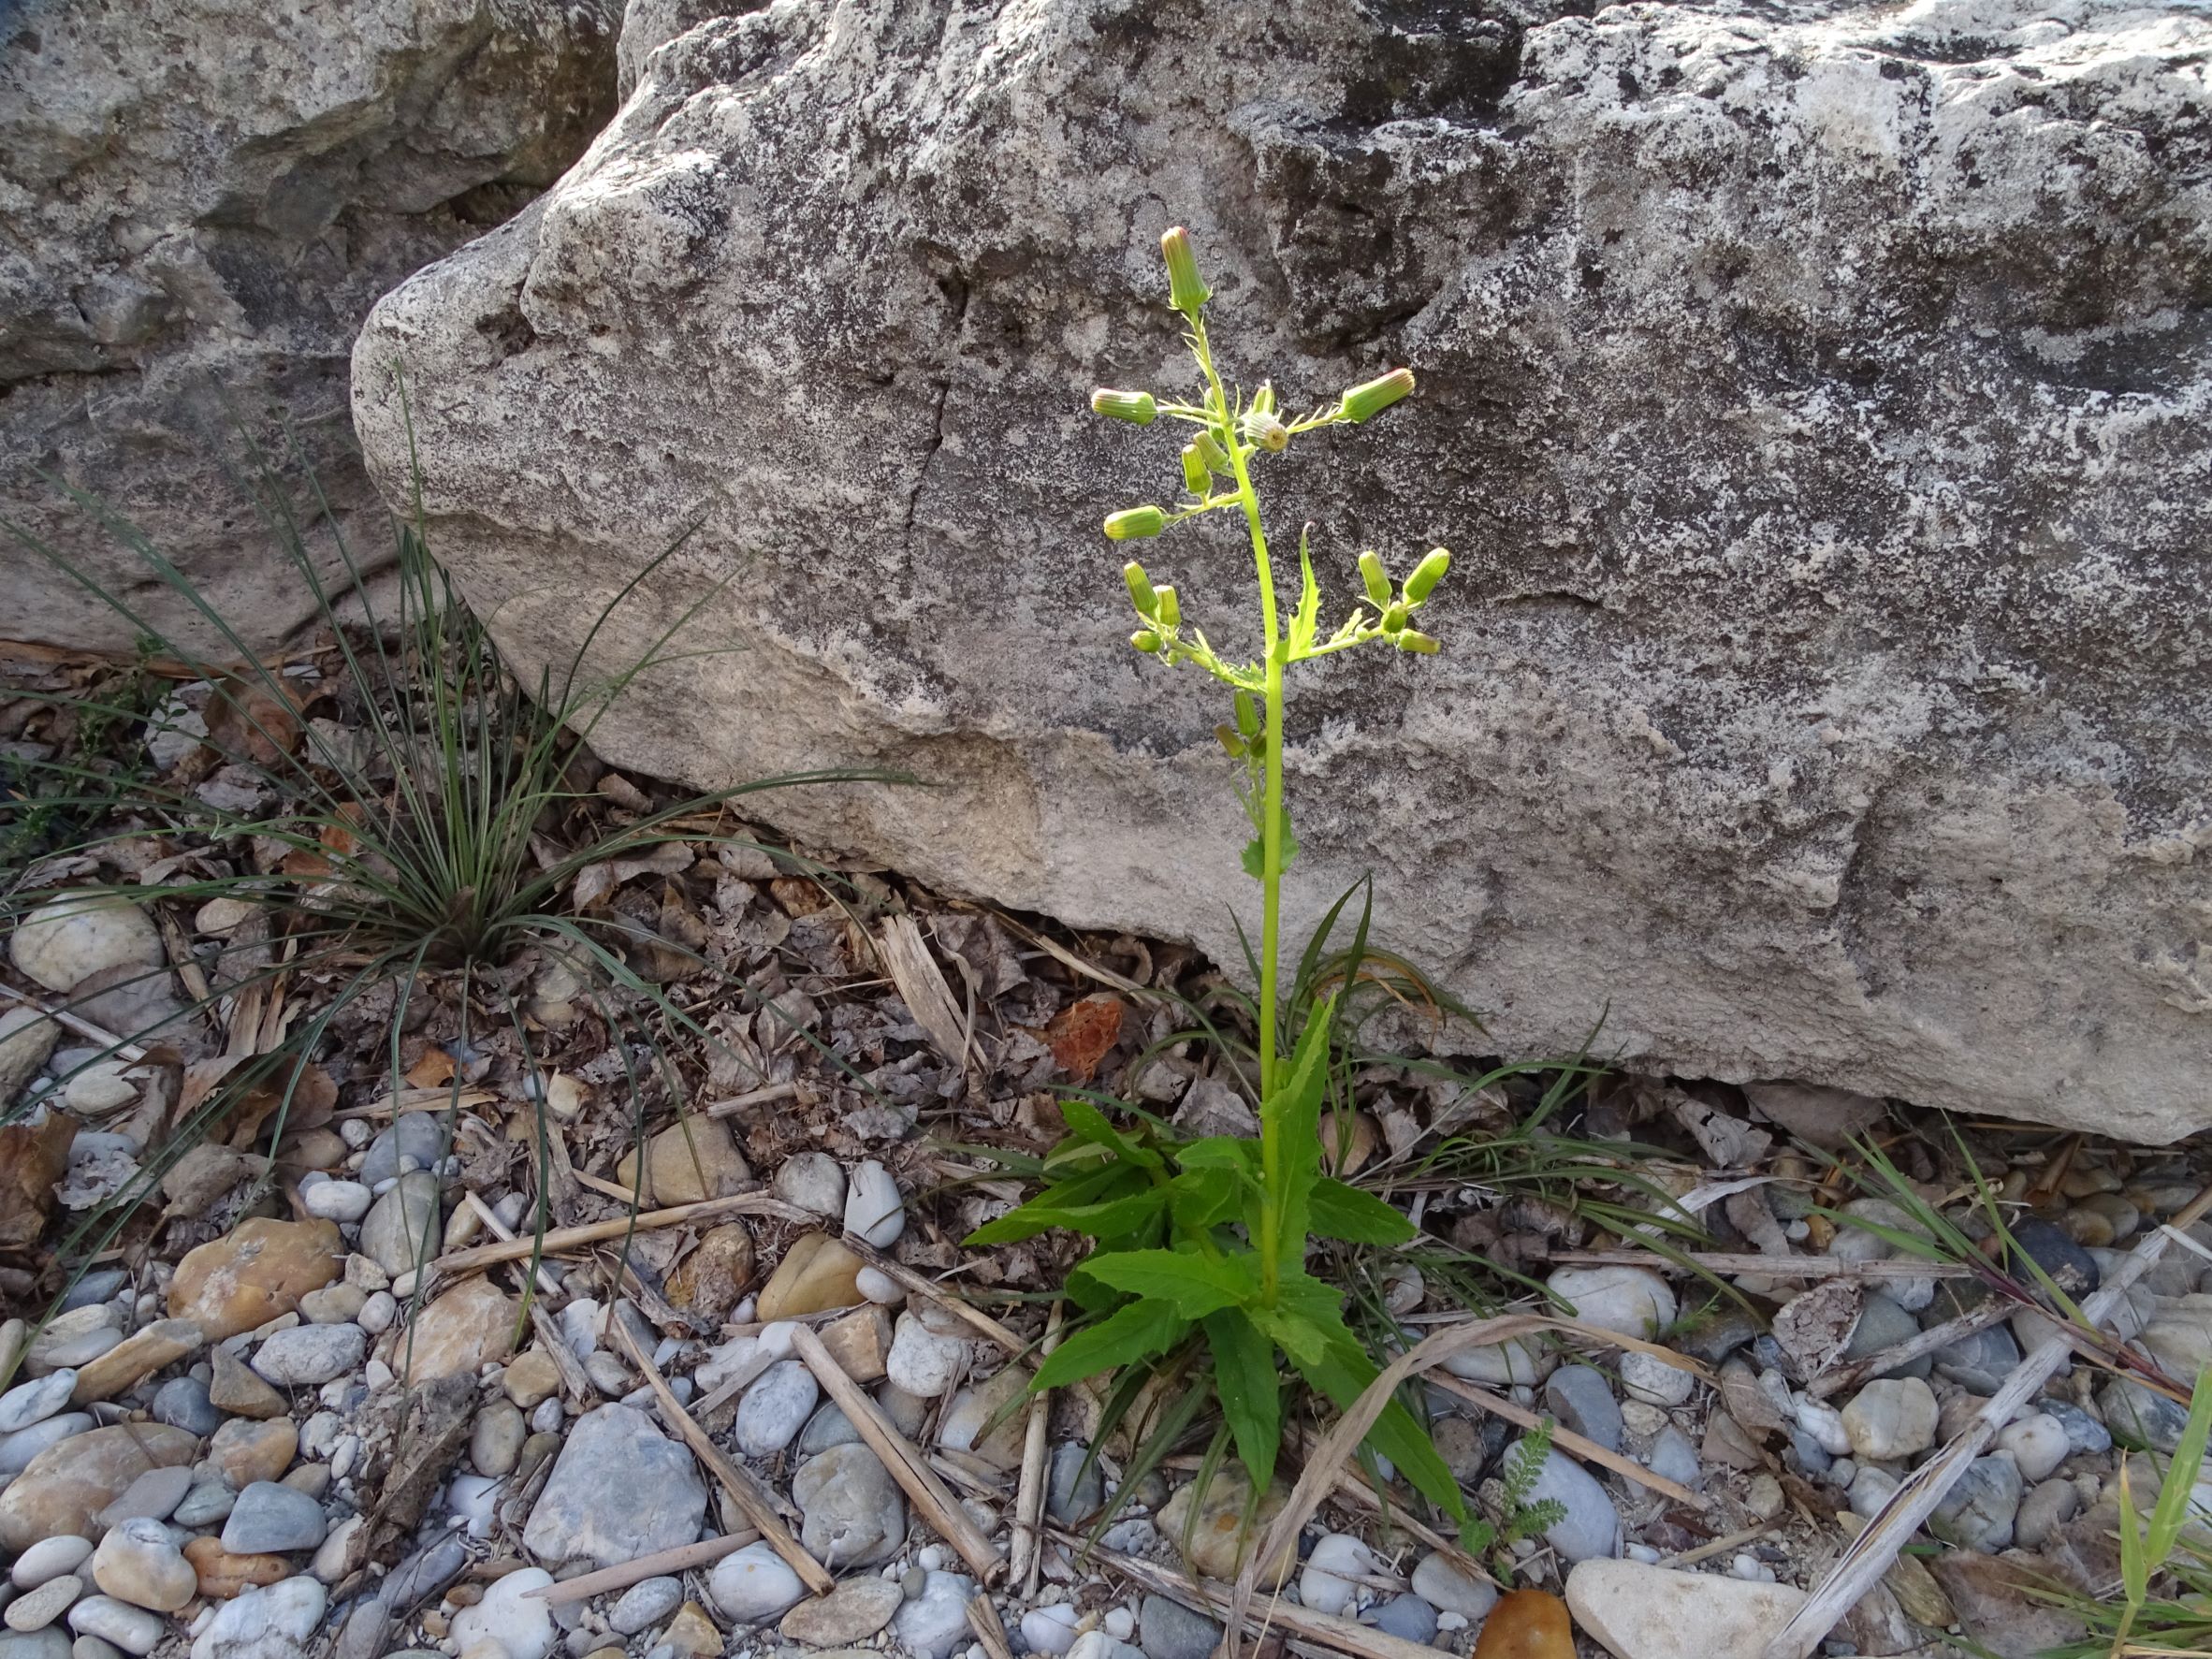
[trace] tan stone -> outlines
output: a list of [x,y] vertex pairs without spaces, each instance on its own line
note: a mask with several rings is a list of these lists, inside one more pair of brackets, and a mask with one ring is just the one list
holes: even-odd
[[219,1426],[209,1445],[208,1457],[234,1491],[240,1491],[255,1481],[278,1481],[290,1466],[298,1448],[298,1429],[287,1417],[263,1421],[234,1418]]
[[448,1375],[473,1375],[485,1364],[505,1361],[511,1353],[520,1309],[517,1299],[499,1291],[488,1280],[480,1276],[465,1280],[427,1306],[414,1320],[390,1332],[378,1353],[402,1381],[416,1385]]
[[[1166,1538],[1187,1541],[1188,1561],[1201,1576],[1227,1582],[1235,1580],[1257,1537],[1265,1531],[1288,1501],[1288,1490],[1279,1479],[1272,1482],[1261,1495],[1248,1527],[1244,1523],[1252,1497],[1250,1479],[1241,1463],[1225,1463],[1209,1486],[1193,1522],[1190,1510],[1199,1486],[1194,1482],[1179,1488],[1158,1513],[1157,1528]],[[1260,1570],[1258,1581],[1271,1588],[1280,1583],[1297,1564],[1293,1546],[1287,1545],[1283,1552]]]
[[288,1409],[286,1401],[277,1390],[231,1351],[219,1346],[211,1351],[212,1375],[209,1385],[210,1402],[214,1407],[233,1416],[265,1420],[285,1415]]
[[1680,1571],[1627,1560],[1586,1560],[1573,1566],[1565,1587],[1566,1608],[1580,1629],[1620,1659],[1759,1659],[1767,1645],[1807,1599],[1804,1592],[1787,1585],[1751,1582],[1717,1574]]
[[955,1395],[942,1422],[941,1438],[946,1447],[964,1451],[1002,1472],[1017,1469],[1023,1458],[1028,1413],[1021,1408],[1004,1409],[1026,1394],[1029,1374],[1019,1365],[1010,1365],[989,1378]]
[[198,1325],[187,1319],[170,1318],[151,1324],[80,1369],[70,1403],[77,1406],[110,1398],[125,1390],[158,1369],[197,1350],[206,1340]]
[[345,1254],[335,1224],[325,1219],[289,1223],[258,1217],[242,1222],[227,1235],[190,1251],[178,1267],[168,1293],[168,1310],[172,1317],[192,1319],[212,1343],[255,1329],[284,1313],[296,1310],[300,1297],[339,1278]]
[[96,1539],[103,1532],[95,1518],[140,1476],[153,1469],[190,1464],[199,1443],[186,1431],[162,1424],[132,1423],[94,1430],[60,1442],[40,1453],[0,1494],[0,1543],[17,1553],[44,1537],[67,1534]]
[[[648,1141],[645,1200],[656,1205],[673,1205],[737,1193],[750,1178],[750,1170],[737,1148],[726,1122],[696,1114],[683,1118]],[[623,1187],[633,1187],[636,1178],[636,1155],[634,1149],[618,1163],[616,1179]]]
[[224,1550],[217,1536],[202,1536],[192,1539],[183,1546],[182,1554],[195,1569],[199,1594],[213,1599],[231,1599],[249,1588],[268,1586],[292,1575],[292,1566],[283,1555],[260,1553],[234,1554]]
[[667,1279],[666,1295],[672,1304],[711,1324],[727,1318],[755,1276],[755,1253],[749,1230],[738,1220],[710,1230]]
[[757,1317],[764,1322],[847,1307],[863,1301],[854,1282],[864,1261],[843,1244],[823,1232],[804,1234],[793,1242],[758,1298]]
[[543,1347],[533,1346],[510,1361],[503,1372],[502,1386],[508,1399],[518,1408],[527,1411],[560,1390],[561,1379],[558,1364]]
[[854,1381],[866,1384],[881,1380],[886,1375],[885,1361],[892,1344],[894,1328],[888,1314],[880,1307],[869,1305],[855,1310],[821,1330],[820,1338],[834,1358]]
[[666,1649],[678,1659],[719,1659],[724,1650],[724,1642],[719,1628],[696,1602],[687,1601],[654,1644],[656,1651]]

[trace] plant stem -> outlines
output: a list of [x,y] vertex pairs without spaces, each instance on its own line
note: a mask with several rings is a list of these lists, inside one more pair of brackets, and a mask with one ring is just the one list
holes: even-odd
[[1284,656],[1269,551],[1257,493],[1251,479],[1245,448],[1234,429],[1226,394],[1214,363],[1202,322],[1193,314],[1190,320],[1195,353],[1205,373],[1249,532],[1262,611],[1265,684],[1263,697],[1266,745],[1259,837],[1261,851],[1262,922],[1259,953],[1259,1024],[1262,1179],[1262,1237],[1258,1241],[1265,1296],[1272,1302],[1279,1281],[1279,1197],[1285,1181],[1278,1116],[1270,1113],[1279,1070],[1277,995],[1281,880],[1283,869],[1284,780],[1282,756],[1284,727]]

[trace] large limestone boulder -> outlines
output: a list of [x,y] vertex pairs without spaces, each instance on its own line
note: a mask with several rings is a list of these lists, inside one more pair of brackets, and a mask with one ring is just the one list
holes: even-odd
[[[1229,372],[1302,407],[1396,361],[1418,367],[1422,393],[1381,423],[1304,443],[1263,473],[1282,537],[1307,517],[1341,606],[1359,548],[1461,555],[1433,616],[1441,659],[1349,655],[1304,676],[1290,722],[1301,919],[1373,869],[1378,941],[1431,967],[1518,1054],[1595,1045],[1637,1064],[1736,1079],[1791,1077],[2161,1140],[2204,1124],[2212,990],[2206,575],[2212,575],[2212,108],[2203,17],[2091,1],[1925,0],[1900,7],[1614,6],[1591,18],[1352,0],[1049,0],[1015,8],[858,0],[722,16],[639,0],[623,44],[628,102],[583,161],[537,205],[383,299],[356,349],[355,416],[373,471],[396,500],[406,449],[390,368],[408,369],[435,543],[528,677],[574,649],[598,609],[685,525],[699,531],[598,636],[601,667],[620,665],[718,581],[680,662],[647,677],[594,739],[623,764],[706,784],[838,761],[906,766],[939,787],[773,794],[761,808],[798,834],[874,851],[933,881],[1072,920],[1187,934],[1234,962],[1230,908],[1252,912],[1214,683],[1136,659],[1103,513],[1174,490],[1173,440],[1088,417],[1093,383],[1182,386],[1156,241],[1180,220],[1205,252]],[[1213,638],[1249,644],[1250,567],[1226,515],[1146,549]]]
[[[241,423],[294,477],[311,463],[358,558],[372,566],[389,558],[391,536],[355,453],[344,408],[350,347],[370,304],[395,283],[514,213],[562,172],[614,109],[614,0],[321,0],[275,7],[248,0],[25,0],[0,12],[0,516],[45,540],[167,628],[186,625],[191,613],[37,472],[58,475],[138,522],[250,642],[278,638],[312,611],[309,591],[226,467],[253,471],[232,422]],[[0,636],[131,649],[135,629],[7,534],[0,534]],[[330,533],[313,529],[309,543],[326,575],[343,582]]]

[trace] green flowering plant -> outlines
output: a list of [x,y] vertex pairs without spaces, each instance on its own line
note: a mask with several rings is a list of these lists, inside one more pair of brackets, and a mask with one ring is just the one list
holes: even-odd
[[[1131,646],[1166,665],[1195,664],[1230,688],[1233,719],[1217,735],[1243,772],[1241,792],[1254,830],[1243,865],[1262,887],[1256,1017],[1259,1138],[1178,1139],[1157,1122],[1122,1130],[1088,1099],[1062,1102],[1069,1136],[1043,1162],[1039,1196],[969,1236],[975,1245],[1009,1243],[1056,1228],[1090,1235],[1098,1245],[1070,1278],[1069,1296],[1097,1317],[1044,1361],[1033,1386],[1043,1390],[1142,1361],[1193,1376],[1203,1355],[1225,1424],[1257,1492],[1273,1476],[1283,1420],[1280,1356],[1322,1396],[1348,1408],[1375,1378],[1378,1369],[1343,1317],[1343,1292],[1305,1271],[1313,1238],[1387,1246],[1409,1243],[1418,1230],[1383,1200],[1324,1174],[1320,1120],[1340,995],[1311,997],[1290,1053],[1283,1053],[1279,973],[1281,879],[1298,849],[1285,803],[1283,755],[1287,675],[1296,665],[1376,641],[1411,653],[1434,653],[1438,643],[1415,624],[1451,560],[1438,547],[1395,585],[1375,551],[1358,558],[1363,602],[1329,632],[1306,534],[1300,535],[1301,598],[1284,617],[1253,467],[1316,431],[1373,419],[1414,390],[1412,372],[1397,368],[1297,418],[1287,417],[1271,385],[1231,395],[1216,366],[1203,309],[1210,296],[1185,229],[1163,237],[1171,298],[1203,385],[1195,401],[1162,400],[1150,392],[1101,389],[1092,395],[1094,412],[1144,429],[1163,417],[1191,429],[1179,456],[1185,493],[1172,507],[1141,505],[1110,514],[1104,533],[1116,543],[1145,539],[1217,511],[1241,512],[1257,572],[1262,654],[1259,662],[1230,661],[1185,614],[1179,592],[1131,560],[1123,573],[1139,623]],[[1458,1483],[1412,1412],[1392,1400],[1365,1440],[1464,1529],[1471,1521]],[[1187,1424],[1208,1390],[1178,1390],[1153,1456]],[[1107,1413],[1126,1408],[1132,1390],[1119,1387]],[[1310,986],[1316,940],[1298,982]]]

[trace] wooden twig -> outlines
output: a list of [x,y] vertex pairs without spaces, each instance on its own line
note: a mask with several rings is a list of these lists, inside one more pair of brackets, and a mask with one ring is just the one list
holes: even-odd
[[710,1102],[698,1109],[702,1114],[713,1118],[728,1116],[756,1105],[770,1103],[791,1098],[797,1093],[797,1084],[792,1081],[768,1085],[732,1097]]
[[4,983],[0,983],[0,994],[22,1005],[37,1011],[63,1026],[112,1051],[112,1057],[135,1064],[146,1059],[146,1050],[140,1045],[130,1042],[64,1008],[57,1008]]
[[[2032,1348],[2000,1390],[1942,1450],[1911,1474],[1874,1515],[1793,1617],[1764,1649],[1764,1659],[1808,1659],[1837,1623],[1883,1576],[1905,1544],[2005,1422],[2054,1375],[2072,1352],[2069,1344],[2057,1335]],[[2138,1278],[2160,1259],[2171,1241],[2168,1231],[2151,1230],[2081,1308],[2090,1325],[2102,1324]],[[2212,1186],[2207,1186],[2171,1222],[2174,1231],[2184,1231],[2212,1210]]]
[[988,1594],[979,1593],[968,1599],[966,1605],[966,1616],[971,1631],[975,1634],[992,1659],[1013,1659],[1012,1652],[1002,1623]]
[[911,1294],[919,1294],[963,1320],[1018,1361],[1033,1366],[1040,1362],[1034,1344],[857,1236],[848,1233],[840,1241],[867,1263],[894,1279]]
[[683,1407],[624,1322],[617,1317],[608,1326],[661,1404],[662,1415],[728,1492],[747,1520],[793,1568],[814,1594],[827,1594],[835,1588],[836,1580],[792,1535],[771,1504],[745,1470],[735,1465]]
[[532,1298],[530,1312],[533,1331],[560,1375],[562,1392],[579,1410],[588,1408],[599,1400],[598,1391],[549,1312],[539,1301]]
[[[1551,1432],[1554,1447],[1584,1462],[1598,1463],[1673,1500],[1702,1510],[1710,1506],[1710,1499],[1659,1475],[1629,1459],[1555,1424]],[[1431,1373],[1427,1381],[1524,1429],[1535,1429],[1543,1419],[1538,1413],[1448,1373]]]
[[1773,1531],[1779,1522],[1769,1521],[1715,1539],[1691,1550],[1662,1558],[1656,1564],[1663,1567],[1679,1567],[1700,1562],[1728,1551]]
[[[1265,1619],[1246,1613],[1240,1622],[1256,1637],[1265,1637],[1268,1625],[1279,1625],[1299,1637],[1361,1659],[1436,1659],[1436,1649],[1287,1602],[1275,1601],[1268,1607]],[[1235,1620],[1235,1593],[1230,1587],[1190,1578],[1171,1568],[1094,1544],[1086,1545],[1083,1535],[1055,1526],[1049,1528],[1051,1535],[1070,1546],[1087,1549],[1087,1558],[1146,1588],[1192,1608],[1203,1608]]]
[[[1535,1416],[1436,1369],[1447,1360],[1470,1349],[1547,1331],[1564,1332],[1652,1356],[1695,1374],[1698,1368],[1654,1344],[1572,1320],[1523,1313],[1471,1321],[1435,1332],[1386,1366],[1338,1419],[1305,1463],[1288,1501],[1252,1549],[1234,1584],[1230,1623],[1224,1643],[1227,1659],[1237,1659],[1239,1635],[1260,1573],[1268,1563],[1295,1559],[1298,1535],[1404,1381],[1435,1371],[1433,1380],[1509,1419],[1535,1427]],[[1578,1435],[1555,1428],[1552,1444],[1561,1450],[1594,1461],[1702,1508],[1706,1500]]]
[[968,1035],[945,977],[930,955],[917,923],[910,913],[884,916],[875,946],[902,1000],[942,1055],[957,1069],[967,1070],[969,1060]]
[[954,1548],[983,1584],[992,1582],[1005,1564],[924,1461],[890,1423],[873,1400],[849,1376],[812,1331],[799,1325],[793,1330],[793,1349],[902,1488],[927,1522]]
[[[497,1238],[505,1242],[516,1241],[519,1235],[500,1219],[473,1190],[464,1190],[462,1203],[475,1214],[484,1227]],[[562,1289],[559,1279],[541,1263],[537,1271],[537,1282],[541,1292],[546,1295],[559,1295]]]
[[[1024,1595],[1035,1595],[1041,1559],[1039,1527],[1046,1493],[1045,1473],[1051,1397],[1049,1391],[1040,1391],[1029,1403],[1010,1552],[1009,1581],[1021,1587]],[[1047,1328],[1038,1350],[1041,1358],[1051,1354],[1059,1343],[1065,1305],[1056,1300],[1049,1311]]]
[[[634,1219],[621,1215],[608,1220],[550,1230],[544,1234],[543,1253],[550,1254],[621,1237],[633,1228],[645,1230],[728,1215],[764,1215],[801,1222],[819,1219],[764,1192],[750,1192],[704,1201],[638,1214]],[[429,1265],[441,1276],[461,1275],[503,1262],[526,1258],[532,1253],[532,1241],[526,1238],[465,1248],[437,1259]]]
[[449,1085],[402,1089],[371,1104],[334,1111],[332,1120],[369,1119],[395,1116],[406,1111],[456,1105],[465,1109],[490,1102],[499,1098],[493,1091],[480,1088],[463,1088],[457,1096]]
[[526,1592],[524,1596],[542,1600],[557,1608],[605,1593],[626,1589],[649,1578],[671,1575],[711,1564],[760,1539],[760,1533],[747,1528],[732,1535],[653,1552],[627,1563]]
[[1681,1252],[1679,1258],[1650,1251],[1615,1250],[1585,1251],[1554,1251],[1547,1259],[1557,1266],[1633,1265],[1663,1273],[1684,1273],[1699,1269],[1721,1274],[1746,1273],[1779,1279],[1847,1277],[1885,1279],[1905,1278],[1964,1278],[1980,1276],[1974,1268],[1963,1264],[1929,1261],[1914,1258],[1849,1260],[1829,1256],[1774,1256],[1748,1253]]
[[1883,1375],[2005,1320],[2023,1305],[1993,1295],[1990,1300],[1954,1318],[1926,1330],[1885,1350],[1820,1374],[1808,1383],[1806,1392],[1814,1399],[1826,1399],[1855,1387],[1864,1380]]

